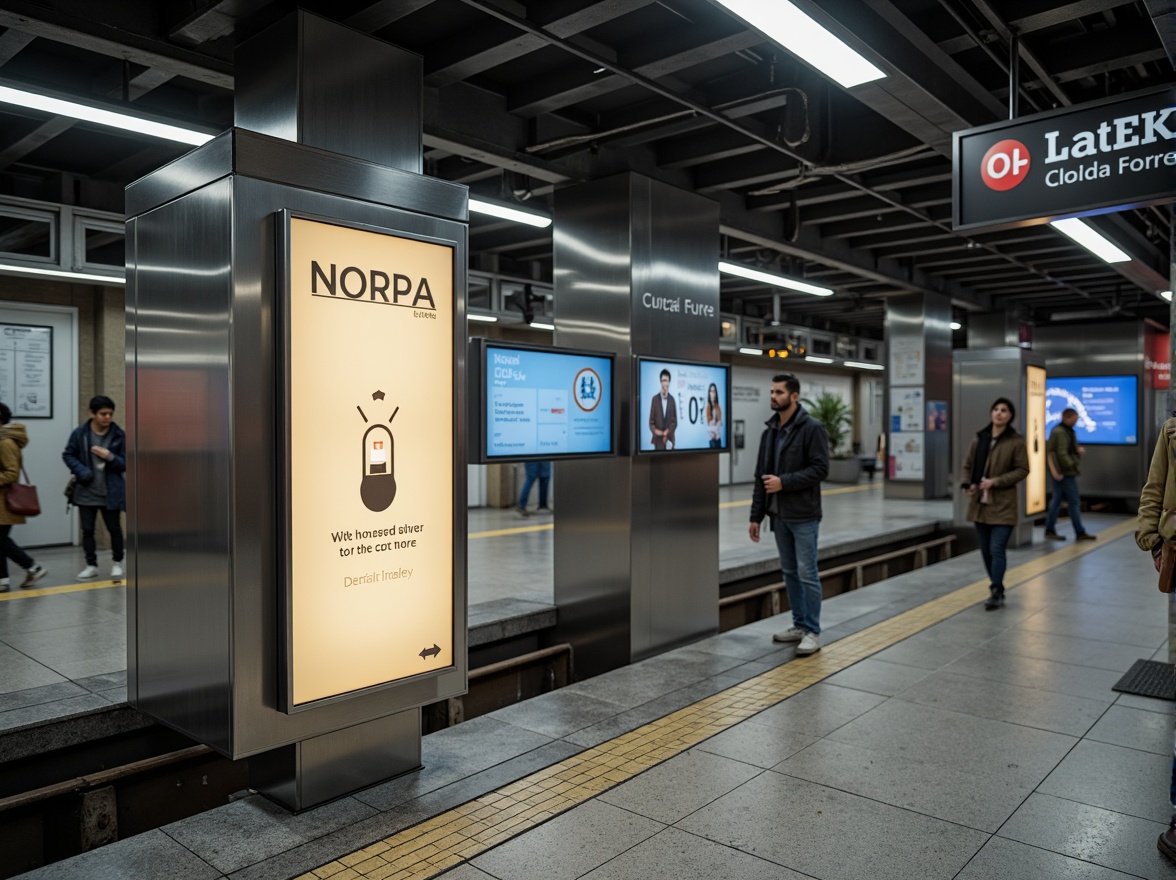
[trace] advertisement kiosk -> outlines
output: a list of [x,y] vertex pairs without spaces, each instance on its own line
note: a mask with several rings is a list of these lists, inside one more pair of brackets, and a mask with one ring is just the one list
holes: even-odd
[[[420,766],[421,706],[466,692],[466,637],[464,341],[467,196],[465,188],[420,175],[418,103],[415,160],[378,162],[336,152],[332,125],[314,146],[237,127],[131,186],[127,190],[129,456],[128,700],[132,706],[233,759],[250,757],[250,785],[293,811],[313,806]],[[348,57],[419,85],[420,58],[300,12],[247,48],[266,74],[288,69],[311,81],[287,92],[296,101],[315,94],[314,65],[306,47],[323,46],[327,58]],[[238,121],[269,130],[267,117],[238,110]],[[282,64],[287,49],[310,69]],[[237,89],[247,104],[252,87],[247,76]],[[305,121],[309,108],[292,106],[291,114]]]

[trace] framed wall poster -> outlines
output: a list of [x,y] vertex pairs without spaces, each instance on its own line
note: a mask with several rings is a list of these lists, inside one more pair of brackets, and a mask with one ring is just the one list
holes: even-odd
[[0,400],[8,404],[15,418],[53,418],[52,382],[53,327],[13,324],[0,324]]

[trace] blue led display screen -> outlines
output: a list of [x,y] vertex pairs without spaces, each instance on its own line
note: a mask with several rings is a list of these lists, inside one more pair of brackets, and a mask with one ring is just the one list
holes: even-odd
[[634,419],[638,435],[638,449],[642,452],[703,451],[724,451],[728,450],[730,421],[728,392],[729,384],[729,368],[724,365],[638,359],[638,390]]
[[487,459],[611,454],[613,450],[612,410],[612,359],[602,356],[494,345],[488,342],[484,348],[485,418],[485,453]]
[[1060,422],[1062,411],[1071,407],[1079,414],[1074,428],[1078,443],[1096,445],[1135,445],[1138,437],[1137,398],[1137,377],[1128,375],[1093,377],[1048,377],[1046,383],[1046,433]]

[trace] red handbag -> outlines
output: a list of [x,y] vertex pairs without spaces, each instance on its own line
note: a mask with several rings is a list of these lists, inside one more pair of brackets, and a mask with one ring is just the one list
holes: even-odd
[[[36,486],[29,483],[14,482],[8,486],[5,495],[5,503],[9,511],[14,514],[28,517],[40,515],[41,511]],[[21,473],[27,482],[27,477],[22,464]]]

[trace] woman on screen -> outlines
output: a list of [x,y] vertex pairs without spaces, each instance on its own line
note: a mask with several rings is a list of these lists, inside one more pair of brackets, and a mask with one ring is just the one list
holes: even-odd
[[990,579],[990,599],[984,604],[987,611],[1003,607],[1005,590],[1003,580],[1006,567],[1006,548],[1017,521],[1017,484],[1026,478],[1030,471],[1026,443],[1011,425],[1016,411],[1013,403],[1004,397],[996,399],[991,409],[991,422],[978,432],[965,459],[962,472],[962,489],[970,498],[967,517],[975,526],[985,567]]
[[705,416],[708,432],[710,448],[722,448],[722,428],[723,424],[721,407],[719,401],[718,389],[715,383],[711,383],[708,390],[705,411]]

